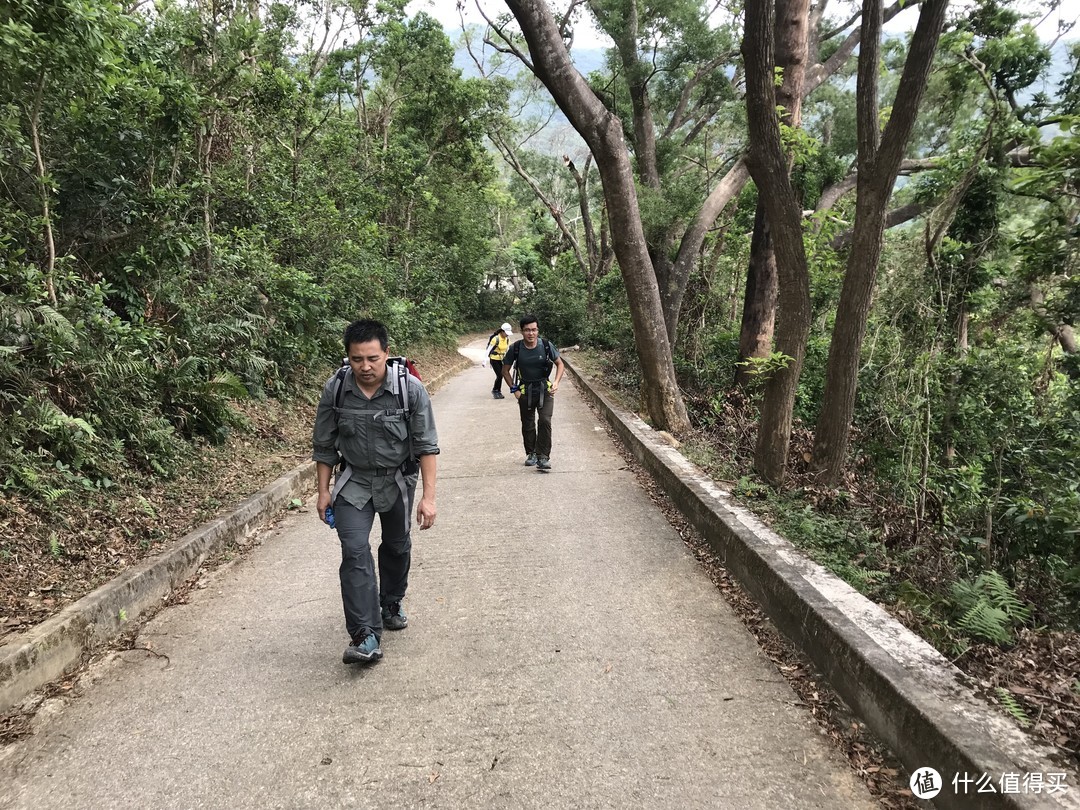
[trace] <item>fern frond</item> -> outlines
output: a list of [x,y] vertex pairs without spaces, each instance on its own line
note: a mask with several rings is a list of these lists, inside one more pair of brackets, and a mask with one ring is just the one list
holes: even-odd
[[81,431],[89,438],[96,438],[96,431],[86,420],[68,415],[51,400],[44,399],[34,402],[28,410],[28,416],[31,428],[51,436],[63,429],[73,429]]
[[207,390],[217,394],[239,399],[243,399],[248,397],[248,391],[242,380],[237,376],[230,372],[222,372],[215,376],[207,385]]
[[50,487],[44,489],[40,494],[44,501],[48,504],[53,504],[65,495],[69,494],[70,490],[62,488],[54,488]]
[[990,602],[1005,613],[1016,623],[1022,623],[1030,617],[1031,609],[1020,600],[1004,578],[998,571],[992,570],[980,575],[976,582],[976,587],[987,596]]
[[1010,640],[1008,616],[1001,610],[991,605],[985,599],[981,599],[963,614],[958,623],[960,628],[971,635],[982,638],[997,644],[1007,644]]
[[953,601],[961,611],[967,611],[979,601],[980,597],[980,593],[977,587],[972,583],[965,580],[960,580],[953,583],[950,588]]
[[999,686],[994,689],[999,700],[1008,712],[1022,727],[1026,728],[1031,725],[1031,720],[1020,704],[1008,689]]
[[94,373],[95,381],[99,386],[111,388],[135,379],[152,379],[153,369],[144,359],[118,358],[110,356],[102,359],[101,363],[97,365]]
[[173,386],[179,389],[185,388],[197,382],[200,376],[200,367],[201,363],[200,358],[189,355],[180,358],[174,368],[169,372]]
[[35,310],[43,325],[50,329],[56,336],[69,343],[73,343],[77,340],[76,329],[66,317],[51,306],[42,303]]

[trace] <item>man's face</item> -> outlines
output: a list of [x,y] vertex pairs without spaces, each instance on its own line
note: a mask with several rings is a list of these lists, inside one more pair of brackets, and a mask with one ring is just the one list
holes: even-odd
[[364,386],[371,387],[382,383],[385,378],[388,355],[388,351],[382,348],[377,338],[367,342],[350,344],[348,355],[349,363],[357,380]]
[[526,346],[531,348],[537,343],[539,332],[539,328],[537,323],[531,323],[522,327],[522,333]]

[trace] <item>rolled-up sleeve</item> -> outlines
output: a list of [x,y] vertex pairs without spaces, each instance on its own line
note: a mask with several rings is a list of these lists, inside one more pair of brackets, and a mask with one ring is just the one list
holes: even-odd
[[434,415],[430,397],[423,385],[410,379],[410,398],[414,404],[410,424],[414,454],[418,457],[425,455],[436,455],[440,453]]
[[334,391],[336,379],[333,375],[325,384],[318,407],[313,430],[312,443],[313,448],[312,459],[316,462],[323,463],[333,466],[338,463],[337,436],[337,418],[334,405]]

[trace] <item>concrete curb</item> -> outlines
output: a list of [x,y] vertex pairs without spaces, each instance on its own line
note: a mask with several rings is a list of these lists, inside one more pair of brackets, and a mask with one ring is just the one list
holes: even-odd
[[[1075,772],[1056,764],[1061,756],[1049,746],[1034,740],[974,696],[964,674],[921,638],[840,579],[807,558],[741,506],[640,419],[618,408],[593,378],[577,369],[562,355],[568,370],[588,400],[595,404],[638,461],[649,471],[684,515],[706,539],[726,567],[757,600],[775,625],[810,657],[842,698],[913,772],[930,766],[940,772],[944,786],[933,802],[942,808],[1080,808],[1080,782]],[[953,792],[953,774],[966,774],[978,780],[985,773],[999,792],[1004,774],[1017,774],[1022,792],[1025,774],[1066,773],[1064,793],[978,793],[973,783],[966,794]]]
[[197,528],[183,537],[165,551],[122,572],[117,578],[89,593],[46,621],[0,646],[0,711],[5,711],[19,703],[29,693],[59,677],[79,664],[86,652],[116,636],[126,621],[134,620],[159,603],[192,576],[203,562],[217,550],[251,533],[296,497],[309,489],[314,478],[315,463],[308,462],[286,474],[244,501],[233,511]]
[[456,362],[442,372],[429,379],[425,378],[423,382],[427,390],[432,393],[453,377],[465,369],[474,365],[473,361],[459,352]]
[[[253,532],[295,498],[314,489],[315,464],[307,461],[239,504],[233,511],[195,529],[157,556],[144,560],[121,573],[118,577],[64,608],[61,612],[0,646],[0,713],[17,705],[31,692],[55,680],[78,665],[86,653],[118,635],[126,622],[135,620],[157,605],[192,576],[207,558],[220,549]],[[459,354],[459,360],[449,368],[424,383],[430,392],[473,363]]]

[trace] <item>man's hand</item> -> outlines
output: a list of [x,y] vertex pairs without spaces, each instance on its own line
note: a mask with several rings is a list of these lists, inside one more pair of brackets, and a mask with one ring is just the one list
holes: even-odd
[[559,387],[559,383],[557,380],[552,383],[549,393],[552,394],[556,393]]
[[430,528],[435,524],[437,510],[433,499],[429,499],[425,497],[421,499],[417,507],[416,520],[421,530],[425,530]]
[[316,509],[320,520],[325,523],[327,522],[325,513],[327,508],[331,505],[331,494],[328,490],[327,492],[320,492],[318,495]]

